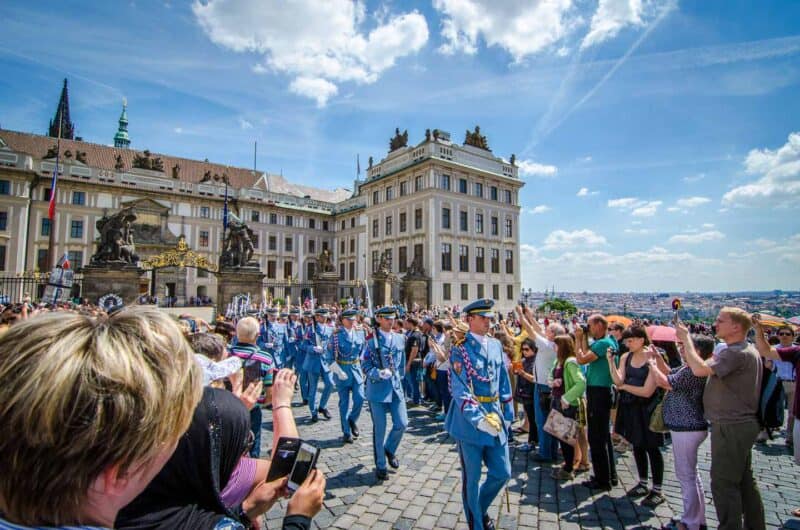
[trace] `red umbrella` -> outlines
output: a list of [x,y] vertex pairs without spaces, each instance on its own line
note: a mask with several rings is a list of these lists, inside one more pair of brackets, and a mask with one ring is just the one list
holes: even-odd
[[648,326],[646,329],[651,341],[656,341],[677,342],[676,330],[674,328],[667,326],[653,325],[655,326]]

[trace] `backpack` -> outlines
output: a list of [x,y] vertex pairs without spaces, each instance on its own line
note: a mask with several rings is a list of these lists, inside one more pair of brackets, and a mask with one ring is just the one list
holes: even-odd
[[762,381],[761,392],[759,400],[758,419],[760,425],[762,429],[777,429],[783,426],[787,399],[783,387],[777,377],[776,371],[768,369],[762,361]]

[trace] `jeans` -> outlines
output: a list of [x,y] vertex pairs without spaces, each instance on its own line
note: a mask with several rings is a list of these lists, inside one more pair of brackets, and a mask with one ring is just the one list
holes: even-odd
[[256,403],[254,407],[250,411],[250,429],[253,433],[254,437],[254,443],[248,455],[252,458],[259,458],[261,449],[261,437],[262,415],[262,410],[260,404]]
[[437,377],[435,382],[439,398],[443,407],[444,413],[446,414],[449,408],[452,397],[450,391],[448,381],[449,375],[449,371],[445,370],[436,370]]
[[683,502],[683,514],[680,520],[691,530],[699,530],[700,525],[706,525],[705,512],[704,489],[697,467],[699,447],[708,436],[707,431],[689,431],[685,432],[671,431],[672,448],[674,457],[675,474],[680,483]]
[[414,404],[420,404],[421,400],[420,386],[419,384],[420,376],[422,369],[422,364],[418,362],[412,362],[409,369],[405,375],[405,386],[408,390],[406,395],[412,398]]
[[653,483],[654,489],[660,489],[663,483],[664,467],[663,457],[659,448],[653,447],[645,448],[647,447],[633,446],[633,453],[640,482],[646,483],[648,476],[648,459],[651,469],[652,467]]
[[533,399],[522,402],[523,409],[528,420],[528,438],[527,443],[530,445],[534,445],[538,443],[538,427],[536,423],[536,413]]
[[590,453],[595,479],[601,486],[611,486],[611,477],[616,474],[613,457],[613,447],[611,442],[610,431],[611,388],[603,386],[587,386],[587,418],[588,438]]
[[[549,386],[536,383],[534,393],[535,425],[538,432],[539,449],[538,454],[542,459],[553,460],[557,457],[558,440],[544,430],[545,423],[550,411],[550,407],[546,407],[546,404],[540,398],[540,389],[545,389],[549,390]],[[534,427],[529,424],[529,428]]]

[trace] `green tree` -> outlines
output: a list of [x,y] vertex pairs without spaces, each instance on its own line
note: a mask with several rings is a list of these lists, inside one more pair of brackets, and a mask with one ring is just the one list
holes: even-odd
[[566,300],[559,298],[553,298],[546,301],[538,307],[538,311],[546,312],[551,311],[555,311],[567,314],[573,314],[577,312],[576,306],[572,303]]

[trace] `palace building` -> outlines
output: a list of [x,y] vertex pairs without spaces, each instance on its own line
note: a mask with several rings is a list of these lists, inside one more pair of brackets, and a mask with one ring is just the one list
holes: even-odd
[[[370,278],[381,264],[400,279],[412,265],[429,279],[429,304],[452,305],[483,297],[495,298],[500,309],[510,309],[520,294],[518,193],[522,185],[512,154],[509,162],[493,154],[478,128],[466,134],[464,145],[453,142],[446,131],[429,130],[417,145],[408,145],[408,133],[396,132],[387,155],[376,163],[371,157],[364,180],[355,180],[353,189],[325,190],[291,183],[282,176],[205,161],[185,159],[138,148],[128,132],[128,106],[124,104],[112,146],[85,142],[74,134],[66,80],[47,136],[0,129],[0,275],[11,276],[49,270],[48,247],[52,230],[52,257],[67,254],[75,270],[86,264],[96,249],[96,222],[105,215],[133,205],[138,217],[134,225],[136,251],[143,260],[176,247],[180,237],[195,253],[216,264],[222,247],[222,220],[226,193],[230,211],[254,230],[254,256],[265,274],[264,291],[284,283],[302,284],[313,279],[320,254],[327,249],[339,274],[341,295],[353,294],[357,281]],[[151,286],[141,285],[141,292],[176,298],[179,304],[217,295],[214,272],[187,267],[161,270]],[[48,220],[51,180],[58,154],[59,173],[54,223]]]

